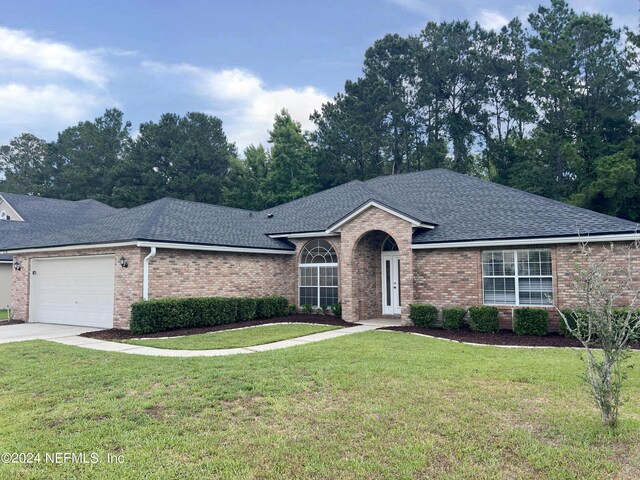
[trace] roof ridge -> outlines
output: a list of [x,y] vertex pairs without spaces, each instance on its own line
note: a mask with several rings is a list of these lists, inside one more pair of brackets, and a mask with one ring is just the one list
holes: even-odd
[[323,194],[332,190],[339,188],[344,187],[351,184],[359,184],[364,185],[364,182],[355,178],[354,180],[323,190],[293,200],[258,211],[260,213],[287,205],[288,205],[307,199],[316,195]]
[[[173,197],[167,196],[155,201],[163,200],[167,200],[199,205],[203,205],[222,209],[232,210],[249,213],[257,213],[260,211],[245,209],[237,207],[233,207],[222,205],[205,202],[201,202],[192,200],[181,199]],[[146,204],[142,204],[141,206]]]

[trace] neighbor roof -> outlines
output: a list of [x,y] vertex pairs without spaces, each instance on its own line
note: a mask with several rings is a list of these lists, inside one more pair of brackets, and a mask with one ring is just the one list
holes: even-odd
[[355,181],[272,208],[257,212],[166,198],[125,211],[119,211],[82,225],[59,229],[13,243],[12,250],[29,248],[140,241],[279,250],[293,250],[293,244],[270,236],[312,232],[322,232],[370,202],[374,202],[421,225],[427,225],[434,228],[416,228],[413,243],[420,244],[506,239],[517,239],[636,233],[638,227],[636,223],[597,213],[497,184],[442,169],[379,177],[365,182]]

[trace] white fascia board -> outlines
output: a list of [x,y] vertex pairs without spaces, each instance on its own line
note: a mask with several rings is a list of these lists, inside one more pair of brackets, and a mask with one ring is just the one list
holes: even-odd
[[409,222],[413,227],[417,227],[433,229],[434,225],[422,223],[401,213],[396,210],[381,204],[375,201],[369,201],[350,214],[346,217],[329,227],[326,231],[326,233],[332,233],[337,231],[343,225],[359,215],[366,210],[372,207],[378,208],[390,214]]
[[103,248],[112,248],[128,246],[136,246],[136,242],[132,241],[130,242],[109,243],[99,244],[73,245],[55,247],[41,247],[35,248],[7,250],[0,252],[1,253],[18,254],[40,252],[50,251],[55,252],[59,251],[80,250]]
[[337,233],[328,233],[325,231],[317,231],[315,232],[296,233],[286,234],[287,233],[281,234],[277,234],[267,235],[271,238],[277,239],[280,238],[305,238],[328,237],[334,237],[340,235]]
[[24,219],[22,218],[17,210],[1,195],[0,196],[0,205],[2,205],[4,203],[8,205],[18,217],[18,221],[20,221],[24,222]]
[[0,264],[12,264],[13,262],[14,261],[4,260],[0,260]]
[[532,238],[518,239],[482,240],[475,241],[422,244],[412,244],[412,250],[455,248],[480,247],[494,247],[528,245],[559,244],[571,244],[601,242],[615,242],[640,240],[640,233],[635,233],[631,234],[617,234],[584,236],[562,237]]
[[209,245],[183,244],[181,243],[172,243],[150,242],[142,241],[135,244],[139,247],[153,247],[165,249],[189,250],[221,252],[244,253],[273,254],[283,254],[288,255],[295,254],[295,251],[291,250],[285,250],[239,247],[232,247]]

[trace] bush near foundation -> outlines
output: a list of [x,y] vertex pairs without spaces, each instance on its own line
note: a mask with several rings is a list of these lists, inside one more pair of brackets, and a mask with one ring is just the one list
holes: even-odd
[[255,319],[263,319],[288,315],[288,301],[283,297],[273,297],[255,298],[228,298],[218,297],[196,298],[170,298],[137,302],[132,305],[130,328],[132,333],[143,334],[176,329],[219,325]]
[[464,323],[464,319],[467,313],[467,309],[460,307],[449,307],[447,308],[443,308],[442,313],[442,324],[443,328],[450,330],[457,330],[461,328]]
[[411,304],[409,317],[415,326],[424,327],[432,327],[436,323],[438,315],[438,311],[436,307],[432,305],[426,304]]
[[499,312],[498,308],[490,306],[479,306],[469,308],[470,320],[470,328],[472,331],[483,332],[495,332],[499,330]]
[[549,314],[547,310],[540,308],[520,308],[515,310],[514,309],[513,326],[513,331],[519,335],[545,336],[548,332]]

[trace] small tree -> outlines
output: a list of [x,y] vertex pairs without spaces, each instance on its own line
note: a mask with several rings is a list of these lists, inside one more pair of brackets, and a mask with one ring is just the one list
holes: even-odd
[[[580,245],[581,258],[576,263],[573,285],[581,307],[573,311],[574,322],[569,319],[566,312],[558,311],[569,331],[583,345],[586,358],[586,373],[585,378],[592,396],[602,415],[602,421],[605,426],[613,427],[617,425],[619,407],[622,402],[621,393],[625,377],[624,364],[629,355],[629,345],[640,335],[640,324],[637,308],[640,295],[640,242],[623,247],[616,247],[612,244],[596,249],[585,242]],[[622,310],[615,307],[622,303],[629,308]]]

